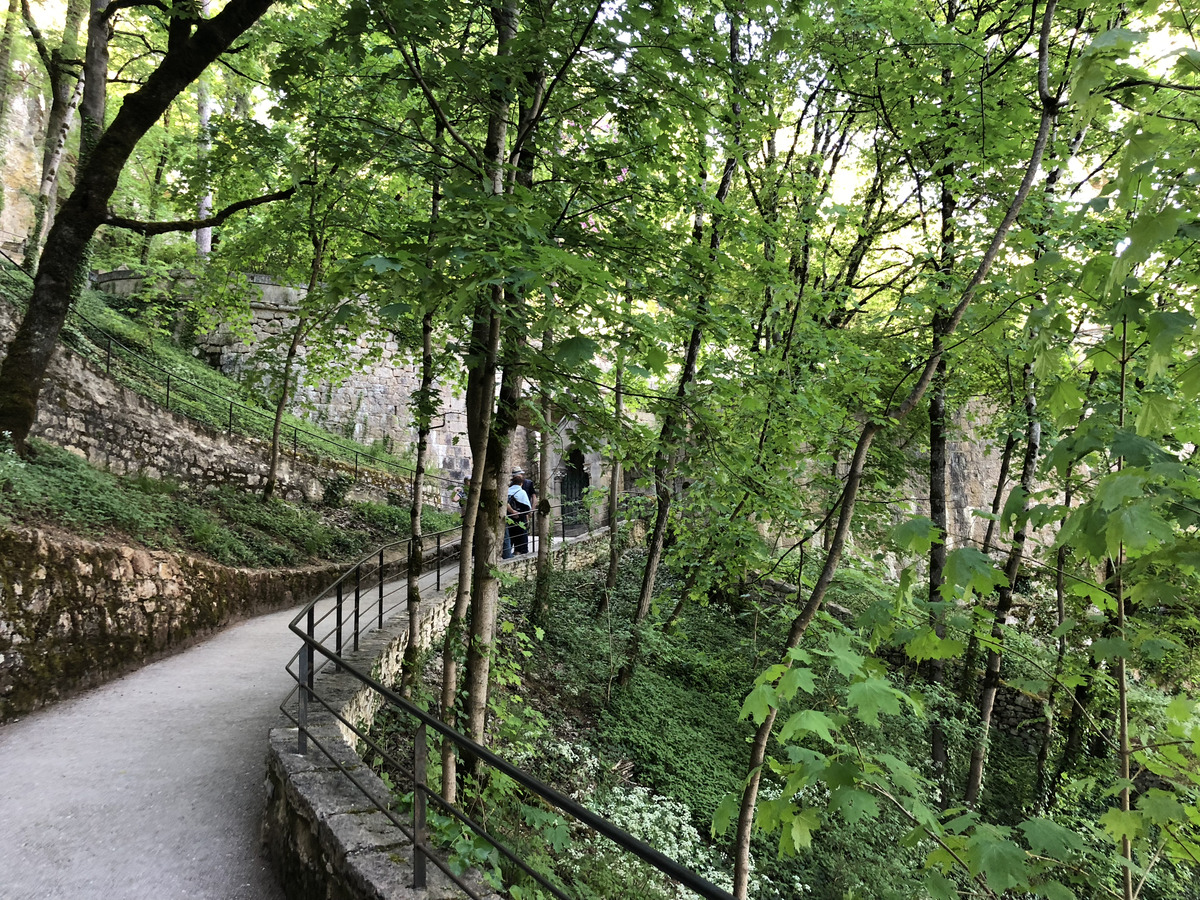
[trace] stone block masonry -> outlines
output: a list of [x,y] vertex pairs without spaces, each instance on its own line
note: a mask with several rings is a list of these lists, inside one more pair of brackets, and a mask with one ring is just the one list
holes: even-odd
[[[32,434],[75,453],[95,466],[120,474],[144,474],[154,478],[172,477],[196,486],[233,485],[252,491],[264,485],[268,468],[269,442],[210,428],[171,411],[113,380],[70,349],[60,346],[55,354],[42,393]],[[406,494],[409,486],[406,477],[360,468],[334,459],[316,457],[304,452],[280,454],[278,495],[293,499],[320,500],[324,485],[334,474],[354,478],[353,498],[386,501],[389,492]],[[0,360],[15,332],[18,314],[8,305],[0,302]]]
[[[297,753],[297,729],[284,724],[272,730],[267,758],[268,800],[263,822],[263,840],[286,895],[321,900],[447,900],[464,896],[432,863],[427,866],[429,889],[420,892],[412,888],[412,845],[395,821],[407,822],[407,815],[393,811],[391,793],[360,756],[361,742],[356,732],[367,732],[383,702],[382,694],[349,671],[335,671],[328,665],[315,678],[314,692],[318,701],[309,704],[308,753]],[[406,614],[385,622],[385,628],[364,636],[357,653],[346,654],[347,663],[359,671],[371,674],[381,685],[395,685],[409,639]],[[593,565],[608,552],[608,530],[602,529],[593,534],[570,539],[554,550],[555,566],[571,570]],[[454,600],[453,585],[443,593],[426,599],[422,604],[421,633],[415,638],[420,648],[431,646],[446,630]],[[500,564],[505,572],[521,578],[531,578],[535,570],[531,559],[513,559]],[[639,521],[630,527],[625,539],[636,542],[645,536]],[[500,900],[477,880],[472,890],[490,900]]]
[[0,723],[75,692],[118,676],[168,652],[179,650],[234,620],[262,612],[287,608],[314,594],[338,573],[340,566],[325,565],[266,571],[233,568],[192,556],[94,541],[38,530],[0,530]]

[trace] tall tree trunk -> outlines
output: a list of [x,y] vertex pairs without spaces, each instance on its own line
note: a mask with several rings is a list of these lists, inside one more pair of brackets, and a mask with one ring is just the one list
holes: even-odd
[[[14,93],[13,87],[16,83],[12,73],[12,51],[21,15],[21,0],[10,0],[5,20],[3,35],[0,39],[0,173],[5,167],[7,144],[7,127],[8,113]],[[5,207],[4,186],[0,186],[0,213]]]
[[[422,531],[423,492],[427,451],[436,401],[433,386],[433,368],[432,337],[434,309],[432,305],[426,309],[422,321],[422,357],[420,385],[416,399],[417,413],[417,444],[413,478],[410,512],[411,539],[409,545],[406,598],[409,621],[409,639],[405,649],[401,678],[401,694],[406,697],[411,696],[412,685],[419,676],[418,667],[419,651],[416,636],[420,634],[421,597],[420,582],[424,567],[424,543]],[[440,560],[434,560],[434,566],[440,565]]]
[[[996,486],[990,509],[990,516],[981,548],[981,552],[987,556],[991,553],[996,531],[995,527],[1001,510],[1013,454],[1018,444],[1018,440],[1015,433],[1010,431],[1007,436],[1004,448],[1002,452]],[[979,645],[976,630],[972,628],[963,657],[962,668],[958,690],[959,701],[965,704],[972,701],[974,697],[976,678],[975,668]]]
[[1026,446],[1020,486],[1025,495],[1005,567],[1005,583],[998,588],[983,688],[979,707],[980,733],[972,753],[964,796],[966,804],[973,807],[977,803],[982,787],[991,720],[1000,682],[1000,670],[1003,657],[1003,645],[1004,627],[1012,605],[1012,600],[1027,538],[1025,517],[1030,507],[1029,496],[1033,490],[1041,439],[1041,426],[1037,416],[1035,381],[1032,364],[1026,364],[1024,372],[1026,424]]
[[[941,594],[947,555],[946,543],[948,539],[947,487],[946,386],[946,364],[943,358],[939,363],[930,400],[930,435],[929,494],[930,518],[939,534],[931,543],[929,554],[928,600],[930,605],[930,622],[939,638],[945,635],[944,615],[940,612],[944,599]],[[940,790],[939,804],[943,809],[949,803],[948,778],[948,748],[939,710],[933,713],[930,729],[930,759],[933,777]],[[938,687],[943,681],[945,662],[941,658],[931,661],[928,681]],[[937,335],[939,324],[935,322],[935,352],[942,353],[941,340]]]
[[34,221],[27,240],[24,266],[27,271],[36,272],[43,235],[53,220],[52,205],[58,182],[59,172],[76,109],[82,96],[84,82],[81,78],[75,81],[75,88],[62,109],[53,111],[58,119],[56,132],[48,130],[46,137],[47,143],[38,195],[34,203]]
[[[156,219],[160,201],[160,193],[168,160],[169,150],[169,142],[165,137],[157,160],[147,214],[149,220]],[[152,246],[153,234],[147,233],[143,237],[139,261],[142,266],[146,266],[149,261]],[[163,115],[163,130],[169,133],[169,126],[170,110]]]
[[[300,344],[303,342],[309,321],[307,313],[302,313],[293,328],[292,335],[281,372],[279,390],[274,409],[267,475],[265,481],[261,500],[266,503],[271,500],[277,487],[282,419],[292,393],[293,371]],[[313,280],[310,276],[309,291],[313,290]],[[315,273],[317,265],[315,259],[313,267]]]
[[[499,501],[497,480],[500,467],[490,462],[489,449],[494,416],[496,376],[500,349],[504,287],[495,284],[487,294],[481,294],[475,308],[469,354],[474,363],[469,367],[466,392],[468,439],[472,454],[472,477],[464,520],[458,591],[444,650],[443,692],[444,721],[455,724],[454,706],[457,696],[457,666],[449,657],[458,649],[450,644],[460,636],[469,603],[472,610],[472,639],[468,646],[468,682],[479,678],[480,650],[473,639],[478,626],[490,635],[491,623],[474,621],[495,608],[495,583],[489,572],[497,563],[498,538],[503,509]],[[489,99],[490,108],[484,156],[489,193],[494,197],[505,193],[504,168],[510,100],[506,89],[494,89]],[[508,0],[491,10],[497,31],[496,58],[508,57],[517,29],[517,10],[513,0]],[[443,795],[452,802],[456,792],[456,762],[452,747],[443,746]],[[472,727],[478,725],[477,738],[483,738],[482,717],[472,718],[468,697],[468,733],[476,737]],[[476,672],[469,671],[473,652],[476,659]],[[486,568],[478,582],[472,574]],[[478,596],[481,588],[488,589],[489,596]],[[486,670],[483,689],[486,695]]]
[[[1048,0],[1040,27],[1038,84],[1041,107],[1039,128],[1022,180],[1004,218],[997,228],[972,277],[964,288],[958,303],[946,317],[945,336],[952,336],[973,301],[977,291],[990,269],[1031,190],[1045,150],[1059,103],[1049,89],[1049,44],[1057,0]],[[846,479],[837,526],[823,567],[805,606],[793,621],[785,647],[785,652],[798,645],[820,608],[839,563],[851,522],[868,450],[882,426],[876,422],[868,422],[862,427]],[[733,892],[736,900],[745,900],[748,892],[750,865],[750,841],[764,762],[777,711],[772,707],[758,728],[752,741],[747,782],[743,790],[735,836]],[[931,353],[911,391],[902,403],[886,412],[880,421],[901,421],[922,401],[941,359]]]
[[[280,447],[281,422],[292,392],[292,371],[299,347],[306,337],[310,326],[310,315],[302,309],[294,329],[284,364],[279,395],[274,415],[267,476],[263,492],[263,503],[270,501],[276,488]],[[310,303],[321,283],[329,241],[318,222],[319,181],[316,177],[316,164],[314,160],[314,184],[309,197],[308,220],[308,230],[312,254],[309,279],[304,296],[304,303]]]
[[74,67],[79,57],[79,32],[89,0],[71,0],[67,7],[62,40],[58,48],[50,48],[35,21],[28,0],[22,0],[22,11],[29,31],[45,68],[50,96],[50,103],[43,143],[43,155],[39,192],[34,201],[34,222],[27,238],[24,266],[27,272],[35,273],[42,243],[54,216],[53,205],[60,167],[75,112],[80,102],[83,76],[75,74]]
[[[272,0],[231,0],[218,15],[201,23],[187,42],[167,52],[143,86],[126,97],[112,124],[103,133],[103,91],[106,85],[108,24],[104,16],[106,0],[93,0],[81,117],[83,152],[75,186],[51,228],[36,275],[29,307],[0,367],[0,432],[8,431],[18,452],[24,453],[26,440],[33,424],[45,374],[67,314],[79,292],[81,269],[91,238],[107,217],[107,207],[123,168],[141,137],[162,116],[173,99],[270,7]],[[104,47],[94,46],[93,35],[101,34]]]
[[[422,318],[422,356],[420,385],[416,396],[415,412],[418,436],[410,510],[410,539],[406,593],[410,638],[406,646],[401,675],[401,694],[406,697],[411,696],[412,685],[419,676],[417,666],[419,654],[416,639],[420,632],[421,597],[420,582],[424,567],[424,548],[422,514],[425,468],[429,437],[436,408],[436,394],[433,387],[434,376],[432,337],[435,306],[432,298],[426,298],[427,307]],[[435,167],[431,185],[430,216],[426,262],[427,270],[432,271],[434,266],[433,249],[439,222],[442,193],[440,168]],[[435,129],[434,152],[441,153],[445,131],[439,121]],[[435,559],[434,564],[440,568],[441,560]]]
[[21,0],[9,0],[3,34],[0,40],[0,135],[2,135],[4,126],[13,94],[12,89],[15,82],[12,72],[12,52],[19,23],[22,19]]

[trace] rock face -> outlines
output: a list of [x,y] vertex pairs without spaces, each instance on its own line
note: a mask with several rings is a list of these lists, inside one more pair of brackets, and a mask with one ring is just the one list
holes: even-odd
[[[19,61],[14,64],[13,94],[7,116],[0,126],[0,147],[3,165],[0,171],[0,188],[3,192],[3,207],[0,211],[0,247],[7,253],[21,253],[26,236],[33,224],[33,198],[37,195],[41,169],[41,146],[45,124],[46,111],[42,93],[33,85],[40,82],[41,72],[27,62]],[[60,171],[65,184],[72,178],[73,162],[69,159]]]
[[190,556],[94,541],[37,530],[0,530],[0,722],[32,710],[74,691],[105,681],[170,650],[175,650],[242,616],[287,607],[319,591],[339,568],[328,564],[275,572],[236,569]]

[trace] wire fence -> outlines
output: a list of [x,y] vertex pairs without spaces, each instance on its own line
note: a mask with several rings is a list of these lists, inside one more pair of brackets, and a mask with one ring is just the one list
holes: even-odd
[[[207,426],[225,430],[229,434],[238,432],[269,440],[274,428],[275,411],[250,401],[235,399],[172,371],[94,322],[74,306],[70,312],[62,334],[63,343],[104,369],[106,374],[175,413]],[[279,450],[297,459],[304,452],[316,463],[339,463],[350,470],[355,481],[369,469],[410,485],[416,471],[413,467],[381,456],[329,435],[290,424],[281,429]],[[7,295],[19,300],[28,293],[33,279],[8,254],[0,250],[0,279],[5,285]],[[425,478],[449,488],[459,482],[427,471]]]
[[[328,758],[349,782],[413,844],[413,888],[425,889],[428,864],[437,868],[472,899],[484,896],[456,863],[443,857],[430,830],[430,810],[481,839],[506,861],[507,868],[557,900],[572,900],[595,895],[589,889],[526,858],[526,854],[498,835],[494,816],[487,814],[490,827],[479,820],[483,814],[476,806],[450,802],[431,780],[430,741],[449,743],[459,760],[458,771],[474,769],[476,782],[484,782],[483,767],[516,783],[526,805],[539,802],[569,823],[568,834],[584,833],[641,862],[652,873],[704,900],[732,900],[726,891],[449,726],[372,676],[372,663],[357,664],[346,656],[358,649],[361,636],[380,627],[405,607],[405,581],[385,562],[389,555],[407,560],[411,552],[411,539],[378,550],[354,564],[332,585],[303,608],[289,625],[303,644],[286,668],[296,685],[280,708],[297,728],[297,752],[306,756],[312,747]],[[402,760],[369,730],[343,715],[344,690],[324,692],[314,676],[330,668],[346,675],[374,695],[382,710],[408,724],[412,755]],[[335,739],[327,729],[308,727],[312,716],[331,716],[385,767],[405,778],[407,808],[395,809],[390,802],[382,803],[355,772],[342,765],[329,742]],[[459,560],[460,547],[443,533],[424,538],[434,540],[433,569],[421,578],[422,591],[442,588],[442,565]],[[561,505],[550,514],[565,523]]]

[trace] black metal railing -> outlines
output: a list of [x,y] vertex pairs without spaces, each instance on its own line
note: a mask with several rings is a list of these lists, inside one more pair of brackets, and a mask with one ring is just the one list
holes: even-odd
[[[71,308],[62,341],[101,365],[109,376],[119,373],[121,381],[139,393],[164,405],[168,410],[211,427],[223,428],[229,434],[239,431],[269,435],[273,425],[274,411],[239,401],[170,371],[96,324],[76,308]],[[287,424],[281,432],[281,449],[296,458],[303,452],[351,467],[355,482],[367,470],[374,470],[403,481],[410,481],[415,473],[412,467],[375,455],[329,435]],[[27,288],[32,279],[8,254],[0,250],[0,276],[12,285]],[[457,481],[427,472],[426,478],[446,486],[438,489],[438,495]]]
[[[403,596],[403,584],[399,580],[389,585],[385,556],[402,551],[405,559],[410,546],[407,541],[382,549],[354,564],[342,577],[300,611],[289,626],[303,644],[286,668],[297,684],[280,708],[298,729],[297,751],[307,755],[311,746],[323,753],[357,789],[413,843],[414,889],[426,888],[426,863],[434,865],[470,897],[479,900],[481,894],[436,852],[430,838],[427,815],[430,805],[484,840],[513,866],[558,900],[577,900],[565,883],[533,866],[464,809],[447,801],[426,778],[430,735],[453,746],[458,757],[505,775],[530,794],[698,896],[710,900],[731,900],[730,894],[679,863],[442,722],[372,676],[370,662],[365,668],[346,658],[349,646],[356,650],[364,620],[361,613],[363,593],[371,593],[373,616],[368,628],[382,627],[389,610],[398,610],[402,599],[388,605],[388,597]],[[361,724],[348,720],[332,702],[321,696],[314,676],[331,665],[377,695],[383,706],[412,723],[412,759],[401,761]],[[410,810],[398,811],[379,801],[356,773],[347,769],[326,742],[334,737],[309,728],[310,710],[315,707],[330,715],[395,772],[406,772],[412,790]],[[421,588],[441,585],[440,566],[458,558],[459,547],[442,534],[435,536],[434,571],[424,574]],[[551,541],[565,548],[567,539],[554,537]],[[551,514],[564,521],[560,506]]]

